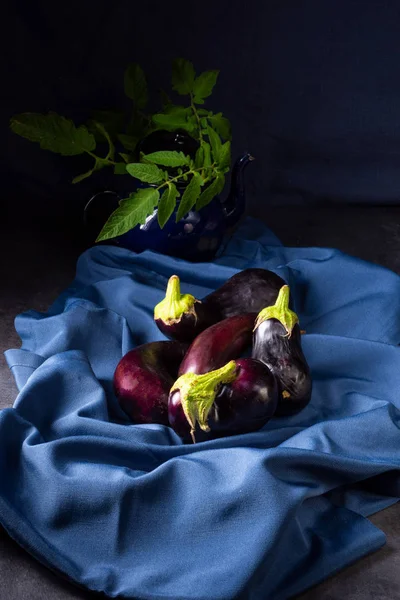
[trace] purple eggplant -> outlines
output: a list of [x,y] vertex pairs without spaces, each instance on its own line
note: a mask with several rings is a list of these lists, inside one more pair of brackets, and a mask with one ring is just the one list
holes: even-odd
[[169,279],[165,298],[154,308],[154,319],[160,331],[170,338],[184,342],[191,342],[199,333],[219,320],[205,305],[190,294],[181,294],[180,287],[180,281],[178,275],[173,275]]
[[114,389],[120,406],[134,423],[157,423],[168,425],[168,398],[169,392],[177,376],[179,365],[189,345],[174,341],[159,341],[141,345],[125,354],[119,362],[114,373]]
[[179,376],[188,373],[203,374],[218,369],[233,359],[239,358],[243,353],[251,344],[254,325],[256,317],[256,313],[247,313],[230,317],[211,326],[197,336],[190,346],[182,361],[178,371]]
[[169,338],[190,342],[201,332],[213,324],[229,317],[244,313],[254,312],[259,313],[264,307],[273,304],[276,300],[280,289],[286,282],[273,272],[264,269],[250,268],[237,273],[229,279],[219,288],[201,300],[189,294],[181,294],[179,276],[173,275],[169,280],[165,299],[156,306],[154,312],[155,321],[160,330]]
[[248,357],[231,361],[219,369],[203,374],[186,373],[177,380],[171,390],[168,403],[169,422],[174,431],[185,441],[199,442],[220,437],[248,433],[258,430],[265,425],[275,412],[278,400],[278,387],[276,379],[268,367],[259,361]]
[[312,390],[312,380],[310,370],[301,347],[301,334],[296,313],[289,309],[289,300],[290,290],[286,284],[281,289],[275,304],[266,308],[260,312],[257,318],[254,331],[252,357],[266,364],[278,380],[280,396],[275,416],[287,416],[300,411],[310,402]]

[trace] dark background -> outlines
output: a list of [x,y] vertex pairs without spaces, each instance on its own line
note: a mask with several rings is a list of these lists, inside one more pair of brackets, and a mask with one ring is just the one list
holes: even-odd
[[8,130],[9,117],[18,112],[53,110],[82,122],[91,109],[124,105],[123,73],[128,61],[139,62],[146,71],[155,95],[160,84],[168,88],[171,59],[180,55],[193,61],[197,71],[219,67],[221,74],[209,107],[217,112],[221,110],[233,121],[234,155],[248,149],[258,160],[247,170],[250,212],[285,203],[363,203],[398,204],[400,196],[400,9],[399,0],[254,0],[248,3],[231,0],[197,1],[76,1],[62,2],[15,0],[7,3],[0,48],[3,64],[0,128],[4,213],[16,221],[80,219],[82,207],[99,182],[94,178],[73,187],[69,180],[91,164],[80,158],[60,157],[16,136]]

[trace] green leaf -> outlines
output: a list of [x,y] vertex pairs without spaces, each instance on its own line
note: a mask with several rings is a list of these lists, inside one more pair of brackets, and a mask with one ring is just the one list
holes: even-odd
[[221,140],[218,134],[210,127],[209,126],[207,131],[211,146],[213,158],[214,162],[219,163],[220,159],[222,144],[221,145]]
[[158,183],[162,181],[164,173],[155,165],[151,164],[135,163],[131,163],[126,166],[126,169],[129,174],[143,182],[148,183]]
[[169,131],[173,131],[177,129],[183,129],[189,132],[193,131],[195,127],[193,123],[187,118],[190,114],[190,109],[186,109],[182,107],[177,108],[177,110],[171,111],[167,113],[161,113],[153,115],[152,120],[155,125],[160,128],[165,129]]
[[139,141],[139,139],[135,137],[129,135],[123,134],[118,134],[118,139],[125,149],[131,152],[134,152]]
[[172,71],[172,84],[173,90],[177,92],[181,95],[187,95],[192,92],[195,79],[195,71],[192,63],[191,62],[181,58],[173,60]]
[[169,183],[167,188],[161,197],[160,202],[158,208],[158,222],[161,230],[167,222],[171,216],[176,206],[176,200],[179,195],[178,191],[176,187],[173,183]]
[[102,133],[99,130],[96,124],[96,121],[95,121],[91,119],[87,121],[86,126],[89,132],[90,133],[94,136],[96,143],[100,143],[104,142],[104,137]]
[[142,115],[134,108],[131,115],[126,131],[128,135],[138,139],[139,140],[144,138],[149,132],[149,123],[147,118]]
[[91,176],[93,172],[93,169],[91,169],[85,173],[82,174],[77,176],[72,179],[72,184],[76,184],[87,178]]
[[126,168],[126,163],[124,162],[120,162],[122,163],[116,163],[114,167],[114,174],[117,175],[123,175],[127,173]]
[[228,119],[222,116],[222,113],[217,113],[219,114],[208,117],[209,122],[213,129],[225,140],[231,140],[231,125]]
[[50,151],[67,156],[77,155],[95,150],[96,145],[95,137],[89,132],[85,126],[76,127],[72,121],[56,114],[52,113],[45,115],[34,113],[24,113],[13,117],[10,122],[10,126],[13,132],[31,141],[39,143],[41,148]]
[[220,151],[219,164],[220,169],[225,169],[230,167],[231,163],[231,143],[227,140],[222,146]]
[[197,151],[195,157],[195,163],[194,165],[196,169],[203,167],[204,161],[204,150],[202,146],[200,146]]
[[97,158],[96,158],[94,167],[85,173],[82,174],[77,176],[72,180],[72,184],[76,184],[89,177],[96,171],[100,170],[110,164],[107,159]]
[[204,99],[210,96],[216,83],[219,74],[219,70],[212,70],[201,73],[194,81],[193,88],[194,102],[197,104],[204,104]]
[[198,123],[196,118],[194,115],[190,115],[188,119],[188,126],[187,130],[194,139],[199,140],[199,132]]
[[122,235],[139,224],[144,224],[148,216],[152,214],[159,200],[159,191],[153,188],[141,188],[126,199],[121,202],[119,207],[114,211],[105,224],[97,238],[96,241],[102,241]]
[[106,159],[108,159],[113,161],[114,160],[115,152],[115,147],[110,137],[103,124],[98,122],[94,122],[94,125],[107,142],[109,147],[109,150]]
[[169,167],[178,167],[188,165],[190,159],[182,153],[184,152],[172,151],[158,151],[144,156],[145,160],[154,164]]
[[212,182],[202,193],[198,199],[196,203],[196,209],[200,210],[206,206],[212,201],[214,197],[221,193],[224,187],[225,183],[225,179],[222,174],[218,174],[216,178]]
[[122,153],[118,153],[121,158],[123,159],[125,163],[129,163],[134,162],[129,154]]
[[124,88],[126,96],[136,103],[137,108],[142,109],[146,106],[148,97],[146,79],[142,69],[137,63],[133,63],[127,66],[124,76]]
[[172,106],[172,102],[168,95],[167,94],[162,88],[160,91],[160,95],[161,103],[164,109],[164,110],[171,106]]
[[202,147],[203,147],[204,159],[203,163],[204,167],[210,167],[211,165],[211,148],[209,143],[205,142],[203,142]]
[[172,104],[168,106],[167,106],[164,111],[165,114],[183,114],[187,116],[191,115],[192,114],[192,110],[190,107],[186,107],[181,105],[176,105]]
[[200,175],[195,172],[190,182],[186,188],[180,201],[176,217],[176,222],[183,218],[196,204],[201,192],[202,179]]

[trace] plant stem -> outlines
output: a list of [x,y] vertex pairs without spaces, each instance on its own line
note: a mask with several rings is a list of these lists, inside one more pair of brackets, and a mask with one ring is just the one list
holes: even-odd
[[85,152],[96,160],[99,158],[92,152],[88,150],[85,151]]
[[111,165],[115,165],[116,163],[116,162],[108,158],[109,155],[108,154],[106,158],[98,157],[97,155],[90,151],[86,150],[85,152],[97,161],[98,160],[104,161]]
[[[195,173],[199,173],[204,170],[212,170],[216,167],[214,162],[210,167],[203,167],[195,169],[191,169],[180,175],[178,175],[170,179],[169,179],[158,186],[157,189],[158,190],[177,181],[182,178],[186,175],[194,174]],[[209,181],[211,179],[208,177],[204,179],[203,180],[203,185]]]
[[115,148],[107,131],[104,128],[104,134],[106,138],[109,148],[107,155],[105,158],[105,160],[113,160],[115,151]]
[[190,96],[191,104],[191,108],[195,117],[197,121],[199,133],[199,137],[200,145],[202,145],[204,141],[203,137],[202,132],[200,117],[198,114],[196,107],[193,100],[193,95],[191,92]]

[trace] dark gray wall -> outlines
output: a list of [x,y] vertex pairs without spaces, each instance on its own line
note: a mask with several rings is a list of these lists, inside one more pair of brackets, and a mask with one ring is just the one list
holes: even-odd
[[154,85],[168,84],[171,57],[180,56],[190,58],[198,69],[221,68],[221,76],[210,107],[222,110],[232,119],[235,154],[248,148],[257,159],[248,172],[251,205],[292,201],[398,203],[400,198],[400,5],[399,0],[254,0],[248,3],[223,0],[196,2],[184,1],[106,1],[71,0],[67,3],[17,0],[9,4],[3,22],[7,30],[2,45],[4,79],[1,116],[3,180],[7,194],[9,209],[34,207],[34,213],[79,211],[95,183],[90,181],[72,188],[68,180],[81,169],[80,159],[63,158],[42,151],[7,131],[9,117],[16,112],[53,110],[83,119],[90,108],[123,102],[121,81],[126,62],[136,61],[142,64]]

